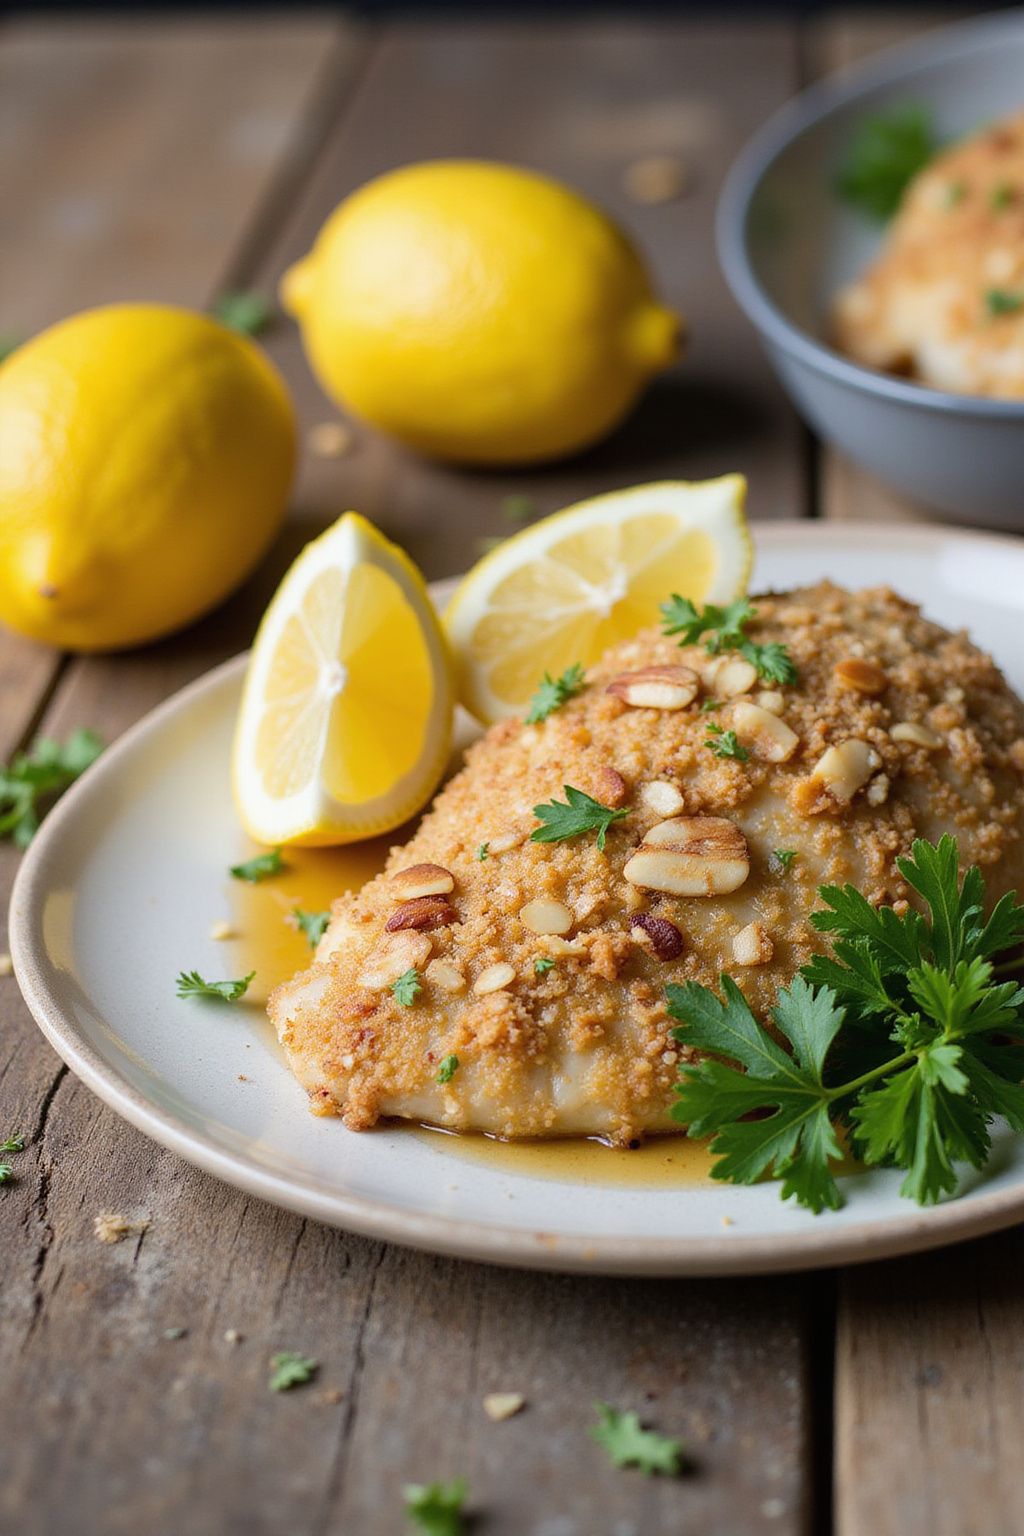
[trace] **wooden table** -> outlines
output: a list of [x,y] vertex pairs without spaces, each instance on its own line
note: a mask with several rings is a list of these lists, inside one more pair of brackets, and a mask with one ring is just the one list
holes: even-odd
[[[830,1274],[721,1282],[592,1280],[506,1272],[417,1254],[332,1231],[260,1204],[200,1174],[124,1125],[57,1062],[7,979],[0,982],[0,1125],[31,1136],[15,1180],[0,1191],[0,1532],[384,1536],[402,1531],[401,1483],[464,1473],[486,1536],[720,1536],[838,1530],[844,1536],[1009,1536],[1024,1529],[1022,1243],[1017,1232],[936,1255]],[[260,575],[220,613],[178,638],[125,658],[79,659],[0,639],[0,752],[85,722],[111,738],[171,691],[249,641],[257,614],[294,550],[348,505],[376,519],[434,578],[460,570],[475,539],[502,533],[501,498],[524,491],[546,512],[583,494],[656,476],[700,476],[737,467],[751,476],[753,516],[918,516],[809,439],[772,378],[716,270],[710,223],[721,174],[751,129],[812,75],[924,23],[882,22],[623,21],[405,24],[378,29],[308,14],[241,22],[9,22],[0,29],[0,141],[4,156],[2,331],[25,334],[98,301],[145,297],[203,307],[225,289],[272,287],[338,199],[369,176],[408,159],[460,153],[516,159],[562,175],[622,216],[649,252],[668,296],[694,317],[692,353],[618,436],[583,460],[513,477],[426,466],[360,428],[353,452],[338,461],[304,455],[290,525]],[[692,1445],[694,1471],[672,1482],[612,1470],[584,1433],[595,1397],[639,1411]],[[622,173],[637,156],[680,152],[694,170],[692,194],[662,207],[630,203]],[[282,322],[265,339],[293,392],[306,430],[333,415],[311,380],[293,327]],[[294,1347],[323,1361],[319,1388],[277,1396],[265,1390],[267,1356]],[[145,1233],[113,1247],[95,1241],[92,1218],[103,1208],[150,1220]],[[479,1401],[490,1390],[525,1392],[528,1410],[503,1426],[488,1422]],[[9,884],[17,856],[5,848],[0,865]]]

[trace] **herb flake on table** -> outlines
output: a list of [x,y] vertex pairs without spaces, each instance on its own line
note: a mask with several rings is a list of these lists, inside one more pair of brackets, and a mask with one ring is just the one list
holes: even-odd
[[585,672],[581,663],[575,663],[562,672],[558,678],[552,678],[547,671],[532,698],[528,712],[525,717],[525,724],[533,724],[542,722],[559,709],[583,688],[585,681]]
[[49,804],[61,794],[93,763],[103,750],[104,744],[101,738],[89,728],[81,727],[72,732],[63,743],[48,737],[38,738],[29,752],[18,752],[6,766],[0,769],[0,837],[10,837],[16,846],[23,849],[30,843]]
[[567,784],[563,786],[566,802],[553,801],[533,807],[533,813],[543,825],[533,830],[530,840],[542,843],[559,842],[592,831],[597,831],[597,848],[604,850],[607,830],[615,822],[629,815],[629,808],[613,809],[603,805],[579,789]]
[[311,1381],[319,1369],[319,1362],[315,1359],[303,1356],[300,1352],[284,1351],[271,1356],[268,1389],[274,1392],[286,1391],[305,1384]]
[[230,980],[207,981],[196,971],[179,973],[176,983],[178,998],[201,997],[215,998],[228,1002],[235,1002],[244,996],[256,973],[252,971],[242,978]]
[[294,908],[290,915],[296,927],[305,937],[311,949],[315,949],[323,935],[330,921],[330,910],[314,911],[306,911],[300,908]]
[[750,752],[741,745],[734,730],[727,730],[716,724],[711,723],[707,727],[708,734],[703,744],[719,759],[734,759],[741,762],[749,761]]
[[254,292],[228,292],[217,299],[212,308],[213,316],[229,328],[246,336],[255,337],[263,333],[271,323],[275,313],[272,303],[264,295]]
[[436,1482],[426,1485],[407,1485],[402,1492],[407,1516],[414,1526],[426,1536],[464,1536],[467,1528],[463,1516],[463,1508],[468,1491],[466,1479],[457,1478],[448,1483]]
[[230,867],[230,873],[233,878],[251,884],[257,884],[282,872],[287,868],[279,847],[257,855],[248,860]]
[[657,1472],[671,1476],[677,1475],[681,1469],[685,1448],[680,1441],[643,1428],[636,1412],[620,1412],[604,1402],[596,1402],[595,1407],[600,1422],[590,1428],[589,1434],[606,1452],[615,1467],[637,1466],[647,1476]]
[[866,119],[860,124],[836,180],[836,189],[843,200],[877,222],[884,223],[894,215],[910,182],[933,158],[939,146],[929,111],[919,104],[906,103]]
[[413,1005],[422,988],[422,983],[417,969],[413,967],[408,969],[391,984],[390,989],[396,1000],[401,1006],[408,1007]]
[[20,1135],[17,1135],[8,1137],[0,1143],[0,1153],[19,1153],[24,1151],[26,1143],[25,1138]]
[[990,317],[997,317],[1015,314],[1024,309],[1024,292],[1016,293],[1000,289],[989,289],[985,295],[985,307]]
[[1024,907],[1006,894],[985,920],[985,880],[976,866],[960,877],[957,843],[945,835],[936,846],[919,839],[896,866],[928,910],[873,907],[853,885],[821,887],[822,908],[810,914],[812,926],[831,938],[832,954],[815,956],[779,995],[771,1018],[785,1048],[759,1024],[735,981],[721,977],[721,996],[693,981],[667,988],[674,1040],[708,1054],[706,1059],[682,1066],[673,1116],[695,1136],[712,1136],[713,1178],[750,1184],[770,1172],[782,1180],[781,1194],[817,1212],[843,1204],[830,1164],[841,1155],[840,1129],[864,1164],[902,1168],[901,1194],[926,1205],[958,1189],[957,1162],[983,1167],[991,1147],[988,1125],[997,1116],[1024,1135],[1024,987],[996,979],[992,958],[1024,941]]
[[458,1056],[454,1054],[449,1054],[442,1059],[436,1077],[436,1083],[443,1085],[448,1084],[456,1074],[460,1065]]
[[709,603],[699,610],[689,599],[673,593],[669,600],[660,605],[663,633],[669,636],[679,635],[679,646],[688,647],[703,641],[706,652],[715,656],[734,649],[753,665],[762,681],[780,684],[791,684],[797,680],[798,671],[787,646],[779,642],[756,643],[746,635],[746,627],[757,617],[757,609],[745,598],[737,599],[724,607]]

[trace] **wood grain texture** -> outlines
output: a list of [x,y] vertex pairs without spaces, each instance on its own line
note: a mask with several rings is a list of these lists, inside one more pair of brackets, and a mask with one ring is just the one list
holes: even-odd
[[[1024,1470],[1014,1449],[1024,1430],[1021,1386],[1024,1372],[1024,1332],[1020,1320],[1016,1280],[1024,1253],[1020,1233],[1014,1232],[930,1256],[849,1270],[840,1280],[836,1351],[835,1528],[838,1536],[1010,1536],[1024,1528]],[[815,30],[811,55],[819,69],[838,67],[935,24],[937,17],[899,11],[825,22]],[[822,512],[829,517],[904,520],[928,515],[827,449],[822,464]]]
[[[160,1532],[389,1536],[403,1528],[398,1491],[403,1481],[466,1474],[487,1536],[669,1536],[685,1529],[794,1536],[812,1528],[810,1343],[823,1281],[809,1278],[721,1283],[594,1281],[489,1270],[392,1249],[293,1218],[213,1182],[134,1133],[56,1064],[6,981],[0,981],[0,1102],[4,1123],[33,1135],[0,1202],[6,1304],[0,1316],[0,1379],[18,1381],[16,1431],[0,1436],[0,1527],[29,1535]],[[287,556],[345,505],[358,505],[411,547],[432,576],[463,567],[477,533],[503,532],[499,500],[511,488],[530,492],[543,512],[581,493],[655,476],[749,470],[759,514],[799,510],[804,482],[799,430],[716,276],[709,223],[717,180],[741,139],[795,84],[795,34],[788,28],[653,24],[396,28],[375,48],[350,100],[351,63],[336,56],[306,116],[305,142],[317,141],[309,179],[301,157],[269,172],[272,186],[233,241],[216,242],[194,267],[197,295],[224,281],[266,283],[305,248],[333,203],[365,177],[405,158],[442,153],[503,155],[564,174],[623,214],[652,254],[664,287],[695,319],[692,357],[612,443],[569,465],[525,476],[467,475],[419,463],[359,428],[356,450],[343,460],[305,460],[292,522],[258,577],[218,615],[179,638],[127,657],[76,661],[62,674],[44,724],[57,732],[86,720],[111,737],[177,686],[244,642]],[[599,1396],[691,1441],[695,1471],[675,1482],[611,1470],[585,1433]],[[623,200],[621,172],[632,158],[668,148],[695,157],[695,196],[663,208],[642,210]],[[309,427],[331,413],[310,380],[294,331],[282,324],[267,337]],[[282,1397],[265,1390],[267,1358],[278,1348],[296,1348],[322,1360],[319,1385]],[[91,1219],[104,1208],[152,1224],[114,1248],[95,1242]],[[521,1390],[531,1405],[520,1418],[496,1427],[481,1412],[487,1390]],[[46,111],[61,117],[78,86],[70,78]],[[193,102],[192,73],[163,96]]]

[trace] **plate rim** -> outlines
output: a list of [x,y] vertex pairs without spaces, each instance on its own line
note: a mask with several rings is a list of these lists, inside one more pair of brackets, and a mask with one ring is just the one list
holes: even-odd
[[[926,1209],[909,1207],[906,1221],[868,1220],[831,1231],[827,1223],[793,1232],[753,1235],[734,1229],[728,1235],[666,1238],[589,1236],[504,1228],[477,1221],[410,1211],[352,1194],[329,1192],[299,1177],[281,1175],[221,1146],[200,1130],[182,1126],[171,1111],[155,1106],[90,1044],[52,990],[34,953],[43,944],[40,917],[49,871],[64,828],[114,767],[174,715],[245,668],[247,652],[216,666],[162,701],[120,736],[50,812],[22,860],[13,885],[9,911],[9,941],[16,979],[36,1024],[61,1059],[103,1101],[151,1139],[224,1182],[275,1205],[367,1237],[460,1258],[521,1268],[602,1274],[669,1276],[718,1276],[791,1272],[893,1257],[983,1235],[1024,1218],[1024,1186],[952,1200]],[[812,539],[831,544],[869,536],[877,546],[934,546],[946,543],[984,545],[1022,554],[1022,545],[1011,537],[966,529],[857,521],[822,523],[811,519],[774,521],[750,527],[756,548]]]

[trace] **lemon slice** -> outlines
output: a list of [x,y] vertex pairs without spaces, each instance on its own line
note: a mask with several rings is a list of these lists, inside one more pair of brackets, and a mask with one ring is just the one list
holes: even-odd
[[745,591],[752,563],[752,547],[743,509],[747,481],[735,474],[704,482],[661,482],[605,494],[577,504],[531,526],[505,542],[476,565],[458,586],[444,617],[455,654],[462,701],[485,722],[522,712],[545,671],[555,676],[574,663],[591,664],[612,644],[659,620],[659,605],[674,591],[698,604],[729,601]]
[[363,517],[350,511],[302,552],[285,576],[259,627],[248,670],[234,744],[233,777],[236,804],[245,829],[258,841],[270,844],[324,845],[354,841],[394,828],[422,807],[438,783],[449,753],[454,694],[450,660],[444,635],[421,576],[410,560]]

